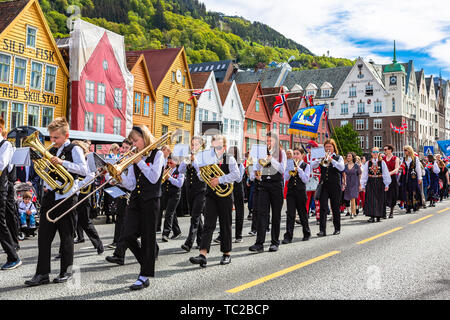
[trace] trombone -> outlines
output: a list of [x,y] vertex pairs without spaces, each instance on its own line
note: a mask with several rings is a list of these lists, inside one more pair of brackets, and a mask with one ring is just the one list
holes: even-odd
[[[54,211],[58,207],[69,198],[77,192],[75,192],[69,197],[65,199],[49,210],[46,214],[47,220],[53,223],[55,223],[70,212],[76,208],[93,194],[104,187],[108,184],[114,180],[119,184],[122,182],[121,174],[131,165],[133,164],[136,159],[143,156],[147,156],[150,152],[167,144],[167,142],[171,140],[173,132],[172,131],[167,133],[161,137],[153,143],[149,145],[140,151],[128,157],[127,158],[124,154],[115,164],[107,163],[102,167],[98,169],[102,170],[93,177],[89,182],[89,184],[93,182],[99,176],[97,175],[103,174],[105,170],[110,174],[110,178],[108,179],[102,184],[85,197],[82,201],[76,202],[78,203],[67,210],[61,215],[54,219],[50,219],[50,213]],[[127,155],[132,152],[133,152],[134,148],[125,154]]]

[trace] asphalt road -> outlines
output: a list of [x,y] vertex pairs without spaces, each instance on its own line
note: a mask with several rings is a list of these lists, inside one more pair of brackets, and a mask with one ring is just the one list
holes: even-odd
[[[359,216],[352,220],[342,215],[341,235],[333,236],[332,221],[327,221],[329,237],[317,238],[318,226],[313,218],[309,220],[313,237],[307,242],[301,242],[302,233],[300,225],[296,225],[293,244],[281,245],[278,252],[267,252],[271,234],[267,233],[265,252],[260,254],[251,253],[247,248],[255,242],[255,237],[249,236],[250,221],[244,220],[244,243],[233,244],[231,265],[219,265],[221,255],[218,244],[212,245],[207,268],[202,268],[189,262],[189,257],[199,254],[197,249],[186,254],[180,247],[184,242],[189,226],[189,217],[178,218],[184,235],[179,239],[162,244],[160,232],[157,236],[161,254],[156,264],[156,277],[150,281],[150,287],[137,292],[130,291],[129,286],[136,280],[140,267],[128,250],[124,267],[105,262],[105,257],[113,252],[108,248],[103,255],[98,255],[89,241],[75,245],[75,275],[72,281],[64,284],[52,284],[31,288],[25,287],[24,281],[31,278],[35,271],[37,259],[37,237],[22,241],[19,254],[23,262],[22,266],[14,270],[0,272],[0,300],[67,299],[133,300],[138,299],[165,300],[245,300],[336,299],[340,300],[407,299],[450,299],[450,200],[446,200],[433,208],[423,209],[413,215],[396,210],[394,219],[383,220],[379,223],[367,223],[367,217]],[[96,220],[96,227],[104,243],[108,244],[112,241],[113,224],[103,224],[104,218]],[[59,260],[52,260],[51,280],[59,273]],[[59,240],[57,235],[52,251],[56,256],[59,246]],[[285,229],[285,212],[283,208],[281,238]],[[0,262],[4,263],[6,255],[0,252]]]

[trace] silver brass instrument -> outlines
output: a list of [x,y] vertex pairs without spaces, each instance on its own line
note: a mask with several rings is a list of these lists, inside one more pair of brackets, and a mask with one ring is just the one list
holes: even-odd
[[[100,168],[102,172],[97,174],[89,183],[92,183],[98,175],[102,174],[105,169],[111,177],[105,181],[105,182],[95,189],[82,200],[77,202],[77,204],[73,206],[66,211],[62,214],[54,219],[49,218],[51,213],[65,201],[62,201],[48,211],[46,215],[49,222],[55,223],[77,207],[86,200],[93,194],[99,190],[103,188],[114,180],[118,183],[122,182],[121,174],[130,166],[134,163],[135,160],[143,156],[147,156],[150,152],[167,144],[171,141],[173,133],[172,131],[167,133],[161,137],[153,143],[149,145],[140,151],[129,156],[122,156],[117,162],[113,164],[109,163],[105,163],[104,167]],[[125,154],[127,155],[132,152],[134,148]]]
[[217,164],[211,164],[213,165],[209,165],[201,167],[200,168],[200,174],[202,178],[211,189],[215,190],[216,195],[220,197],[226,197],[230,195],[233,191],[234,184],[227,184],[225,188],[223,188],[219,185],[213,188],[209,181],[214,178],[218,178],[224,175],[224,173]]
[[71,174],[61,165],[53,165],[49,160],[54,157],[48,150],[53,146],[51,145],[47,150],[45,147],[39,140],[39,132],[36,131],[24,139],[22,145],[24,147],[32,147],[32,156],[34,167],[36,172],[54,191],[61,192],[64,194],[68,192],[72,187],[74,183],[74,180]]

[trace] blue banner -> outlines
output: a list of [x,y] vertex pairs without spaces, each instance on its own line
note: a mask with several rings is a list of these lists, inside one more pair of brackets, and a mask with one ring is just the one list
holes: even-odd
[[436,141],[438,144],[440,151],[447,157],[449,157],[450,155],[450,140],[445,140],[441,141]]
[[303,108],[298,110],[292,118],[289,129],[289,133],[298,134],[304,135],[312,137],[317,137],[317,133],[320,122],[324,112],[325,105],[317,105]]

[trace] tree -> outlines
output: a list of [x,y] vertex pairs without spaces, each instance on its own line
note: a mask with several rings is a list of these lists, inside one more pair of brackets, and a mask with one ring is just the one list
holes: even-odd
[[334,140],[336,141],[338,149],[339,149],[339,153],[345,157],[349,152],[354,152],[358,155],[361,156],[363,152],[360,146],[358,135],[358,132],[353,129],[352,125],[349,123],[345,125],[340,127],[335,127],[331,135]]

